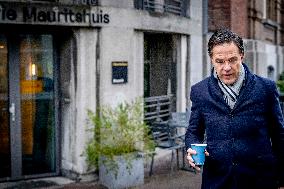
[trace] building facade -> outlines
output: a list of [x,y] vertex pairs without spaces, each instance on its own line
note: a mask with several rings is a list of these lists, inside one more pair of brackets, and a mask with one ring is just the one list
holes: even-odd
[[283,47],[283,39],[284,35],[283,28],[283,10],[284,5],[283,1],[279,0],[227,0],[223,1],[219,0],[210,0],[208,3],[208,25],[209,33],[220,27],[226,27],[241,35],[244,39],[246,44],[246,49],[245,62],[253,72],[262,76],[276,81],[284,69],[283,64],[284,64],[283,55],[284,54]]
[[175,111],[185,111],[189,86],[201,80],[204,74],[204,70],[202,66],[204,57],[202,53],[204,32],[202,28],[203,22],[203,6],[202,1],[196,0],[50,0],[0,0],[0,111],[0,182],[6,181],[60,175],[65,175],[73,177],[81,177],[89,173],[84,154],[85,145],[92,134],[87,131],[89,124],[86,110],[95,110],[102,105],[114,106],[120,102],[132,100],[137,97],[147,97],[173,94],[175,98]]

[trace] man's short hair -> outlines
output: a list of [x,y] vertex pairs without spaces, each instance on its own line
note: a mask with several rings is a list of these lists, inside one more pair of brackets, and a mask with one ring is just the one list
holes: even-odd
[[212,51],[215,46],[226,43],[230,43],[232,42],[238,47],[239,51],[240,54],[244,54],[244,47],[242,38],[235,33],[228,29],[224,28],[216,30],[210,38],[208,44],[208,53],[211,58],[212,56]]

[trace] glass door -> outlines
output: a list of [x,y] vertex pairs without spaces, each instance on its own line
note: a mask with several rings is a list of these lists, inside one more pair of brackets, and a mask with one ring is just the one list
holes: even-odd
[[20,102],[22,141],[22,157],[23,175],[46,173],[55,171],[55,128],[54,111],[55,113],[54,104],[54,81],[53,52],[52,35],[25,35],[20,36],[19,51],[20,75]]
[[55,72],[53,36],[48,34],[44,35],[36,35],[23,35],[2,37],[0,43],[6,44],[7,48],[0,49],[0,100],[1,115],[0,138],[0,161],[1,177],[7,177],[11,180],[32,177],[44,174],[55,173],[57,165],[56,150],[56,115],[58,110],[56,108],[55,78]]
[[8,59],[7,40],[5,36],[4,35],[0,35],[0,171],[0,178],[3,177],[9,177],[11,173],[10,171],[11,169],[11,165],[10,158],[11,160],[10,151],[10,139],[9,118],[9,110],[8,112],[9,107],[8,94],[9,94],[8,89]]

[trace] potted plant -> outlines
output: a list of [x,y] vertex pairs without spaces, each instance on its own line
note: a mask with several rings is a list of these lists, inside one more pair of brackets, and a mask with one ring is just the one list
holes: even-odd
[[141,99],[137,99],[130,103],[125,102],[119,104],[116,108],[104,107],[102,108],[95,113],[89,110],[88,112],[88,116],[94,127],[90,130],[93,132],[94,136],[89,142],[86,147],[87,161],[90,166],[94,166],[99,169],[99,178],[101,183],[109,188],[123,188],[138,185],[144,183],[144,169],[143,154],[151,154],[155,148],[155,144],[153,140],[148,127],[143,120],[143,102]]

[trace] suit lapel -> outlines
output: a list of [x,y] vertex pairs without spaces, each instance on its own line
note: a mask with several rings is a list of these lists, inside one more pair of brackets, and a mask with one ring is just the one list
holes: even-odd
[[252,93],[255,83],[255,76],[249,71],[248,67],[244,64],[243,64],[245,68],[247,76],[247,79],[245,81],[245,85],[243,86],[237,99],[237,101],[232,111],[234,111],[242,105],[247,101],[252,98],[250,98],[253,93]]
[[223,93],[218,84],[218,82],[216,78],[214,78],[213,74],[212,74],[209,80],[208,86],[209,88],[210,95],[212,99],[214,104],[218,107],[224,111],[230,111],[230,107],[229,106],[225,101],[223,97]]

